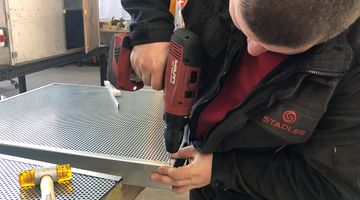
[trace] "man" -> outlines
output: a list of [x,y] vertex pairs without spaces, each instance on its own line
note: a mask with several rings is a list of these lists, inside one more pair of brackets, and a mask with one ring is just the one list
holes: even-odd
[[[176,158],[189,158],[192,162],[187,166],[176,168],[165,166],[150,175],[151,180],[171,185],[175,193],[182,193],[190,190],[190,199],[301,199],[305,200],[318,199],[360,199],[360,103],[360,21],[355,22],[360,15],[360,0],[285,0],[281,1],[261,0],[196,0],[189,0],[183,11],[186,27],[200,36],[206,54],[204,60],[200,91],[192,112],[189,128],[189,139],[193,145],[182,149],[172,156]],[[162,89],[162,79],[172,28],[172,18],[168,11],[168,2],[157,0],[122,0],[123,6],[132,16],[131,34],[134,47],[131,57],[133,67],[145,83],[156,89]]]

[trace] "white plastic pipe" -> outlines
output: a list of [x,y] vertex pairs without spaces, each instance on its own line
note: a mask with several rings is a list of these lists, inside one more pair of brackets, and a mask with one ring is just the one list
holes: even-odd
[[46,175],[41,178],[40,186],[41,192],[41,200],[56,200],[55,196],[54,185],[53,181],[51,177],[52,176]]

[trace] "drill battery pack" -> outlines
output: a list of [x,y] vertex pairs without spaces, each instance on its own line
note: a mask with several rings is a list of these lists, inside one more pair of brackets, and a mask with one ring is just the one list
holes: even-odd
[[143,88],[144,85],[141,79],[138,78],[135,72],[131,66],[130,58],[131,50],[131,42],[130,37],[128,33],[118,33],[113,36],[111,41],[108,61],[107,74],[108,81],[116,88],[120,90],[130,91],[134,91]]

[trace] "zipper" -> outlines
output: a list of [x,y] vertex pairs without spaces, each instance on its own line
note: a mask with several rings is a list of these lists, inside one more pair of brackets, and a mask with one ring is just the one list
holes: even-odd
[[344,72],[324,72],[313,70],[301,70],[296,72],[302,72],[307,73],[318,76],[327,77],[335,77],[339,76],[344,75]]
[[[226,64],[230,66],[230,67],[221,74],[218,79],[219,84],[217,84],[215,90],[211,93],[213,94],[209,96],[204,100],[197,105],[195,106],[200,107],[207,103],[211,100],[219,93],[221,84],[226,76],[233,68],[235,66],[234,63],[239,61],[243,52],[244,48],[239,48],[245,44],[245,37],[241,39],[237,40],[233,38],[238,37],[235,32],[235,36],[232,34],[234,34],[234,28],[230,33],[230,34],[227,47],[226,52],[231,52],[231,49],[229,49],[230,46],[234,52],[230,55],[225,57],[223,64],[223,66]],[[226,60],[230,60],[226,58],[231,58],[236,55],[238,55],[233,59],[229,62]],[[235,27],[235,29],[237,32],[238,30]]]
[[[212,93],[212,94],[202,101],[199,98],[199,103],[197,106],[196,104],[194,105],[196,109],[195,108],[192,112],[192,116],[190,117],[195,117],[194,114],[195,112],[196,114],[196,120],[194,121],[190,120],[190,133],[192,132],[194,133],[195,130],[194,130],[198,122],[198,119],[200,112],[197,111],[217,96],[220,91],[220,87],[224,81],[224,77],[231,71],[231,66],[230,69],[226,70],[223,73],[219,78],[218,80],[219,84],[216,85],[216,87]],[[191,134],[190,135],[191,137],[189,138],[193,139],[195,138],[195,134]]]
[[[241,56],[242,52],[240,49],[237,49],[233,54],[228,57],[230,57],[234,55],[237,55],[236,58],[231,61],[228,65],[231,66],[220,75],[218,79],[219,84],[217,84],[215,90],[211,93],[213,94],[209,96],[198,105],[198,107],[207,103],[214,98],[218,94],[220,90],[220,86],[222,85],[224,79],[227,75],[233,68],[234,66],[234,62],[238,62]],[[224,61],[224,65],[226,64]]]
[[[237,55],[235,59],[231,60],[227,65],[231,66],[226,70],[219,76],[218,81],[219,84],[216,85],[216,87],[210,96],[207,96],[206,99],[202,100],[201,101],[201,97],[198,101],[199,103],[194,105],[195,109],[192,111],[191,118],[193,118],[194,116],[197,120],[200,113],[201,112],[196,112],[202,107],[216,97],[220,91],[221,85],[223,84],[224,80],[224,79],[227,75],[233,68],[235,66],[234,63],[234,62],[238,62],[240,58],[243,51],[242,52],[242,48],[237,48],[239,49],[233,51],[235,52],[228,56],[228,58],[234,57],[232,56]],[[192,121],[191,119],[190,122],[190,133],[196,131],[194,130],[198,122],[198,120]],[[190,134],[190,139],[194,139],[195,138],[195,134]],[[224,65],[226,64],[226,58],[225,58],[223,66]],[[194,113],[196,113],[196,118],[194,115]]]

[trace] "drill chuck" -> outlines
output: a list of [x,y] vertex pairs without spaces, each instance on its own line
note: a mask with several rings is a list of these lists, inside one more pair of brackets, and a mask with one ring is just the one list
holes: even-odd
[[165,113],[164,116],[165,126],[164,130],[164,134],[165,144],[167,152],[172,153],[176,153],[179,149],[182,143],[184,134],[184,128],[188,121],[188,117],[187,116],[183,116],[173,115],[169,113]]

